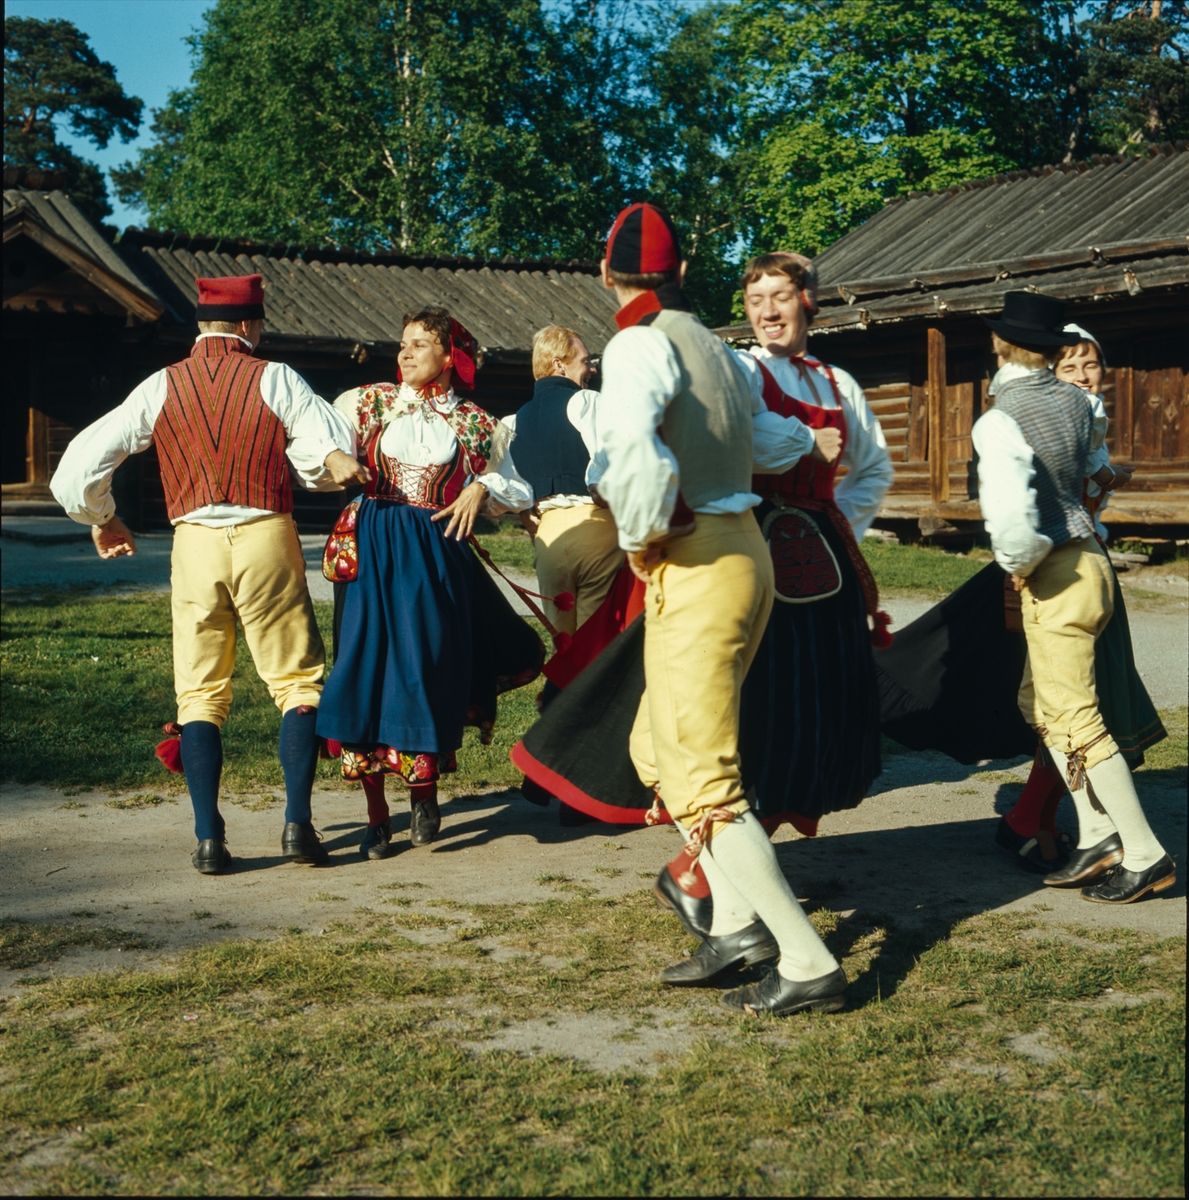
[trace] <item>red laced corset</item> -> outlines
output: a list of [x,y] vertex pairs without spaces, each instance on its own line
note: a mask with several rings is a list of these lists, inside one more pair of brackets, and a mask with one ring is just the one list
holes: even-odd
[[448,463],[419,466],[402,462],[387,455],[379,447],[382,430],[376,432],[367,444],[366,452],[372,478],[365,488],[365,496],[394,501],[416,507],[440,509],[452,503],[463,490],[468,472],[462,446],[458,445]]

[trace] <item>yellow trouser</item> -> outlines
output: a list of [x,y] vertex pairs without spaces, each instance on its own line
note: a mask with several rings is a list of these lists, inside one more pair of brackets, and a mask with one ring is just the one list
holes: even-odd
[[548,509],[542,513],[535,541],[535,565],[540,591],[549,596],[567,590],[575,596],[576,607],[565,614],[547,601],[545,613],[559,630],[571,634],[589,618],[604,600],[623,562],[624,554],[618,545],[616,524],[609,511],[590,503],[563,508]]
[[1084,748],[1087,769],[1117,753],[1117,744],[1107,732],[1099,710],[1095,679],[1095,642],[1113,616],[1114,582],[1108,558],[1096,540],[1089,538],[1056,547],[1024,581],[1021,591],[1024,628],[1028,654],[1018,698],[1020,711],[1029,724],[1046,728],[1045,743],[1052,749],[1067,756]]
[[196,720],[223,724],[231,708],[237,614],[257,671],[282,713],[301,705],[318,705],[326,658],[307,586],[304,560],[296,528],[290,514],[275,514],[220,530],[183,522],[176,526],[171,563],[174,669],[179,725]]
[[641,779],[648,786],[657,786],[669,814],[691,828],[706,810],[722,807],[741,813],[749,808],[741,786],[738,737],[741,686],[765,632],[775,593],[771,557],[751,511],[735,515],[697,515],[694,533],[667,542],[664,561],[653,572],[645,595],[645,690],[631,735],[629,751]]

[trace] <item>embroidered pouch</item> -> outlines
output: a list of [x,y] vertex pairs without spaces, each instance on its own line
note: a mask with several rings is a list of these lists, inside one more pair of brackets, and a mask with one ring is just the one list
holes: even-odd
[[842,577],[835,555],[812,517],[800,508],[784,507],[772,511],[763,521],[762,532],[768,542],[774,568],[776,599],[786,603],[806,603],[838,594],[842,585]]
[[322,564],[322,572],[325,578],[333,582],[349,582],[355,580],[358,574],[358,550],[356,527],[361,500],[357,498],[342,511],[325,545]]

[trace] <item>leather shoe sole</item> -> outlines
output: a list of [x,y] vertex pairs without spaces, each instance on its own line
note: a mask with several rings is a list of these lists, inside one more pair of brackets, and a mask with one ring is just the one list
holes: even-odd
[[1131,872],[1120,865],[1114,868],[1109,874],[1092,885],[1081,890],[1083,898],[1092,902],[1110,904],[1126,904],[1135,902],[1147,894],[1163,891],[1173,886],[1176,881],[1175,865],[1169,856],[1165,855],[1155,864],[1141,872]]
[[706,938],[698,949],[686,960],[664,969],[660,976],[661,982],[671,986],[708,986],[738,968],[776,961],[781,953],[774,937],[762,921],[757,920],[742,930],[726,935]]
[[1074,850],[1063,868],[1045,875],[1042,881],[1044,885],[1054,887],[1072,887],[1084,885],[1098,878],[1122,861],[1123,849],[1121,840],[1116,832],[1095,846],[1084,850]]
[[767,1013],[775,1016],[784,1016],[803,1011],[832,1012],[845,1007],[847,982],[843,970],[839,968],[829,974],[813,980],[800,982],[785,979],[772,969],[760,982],[726,992],[722,997],[722,1005],[753,1016]]
[[713,915],[713,899],[711,895],[700,898],[692,896],[679,887],[667,864],[658,875],[653,887],[653,893],[659,905],[673,913],[688,934],[702,940],[709,938]]

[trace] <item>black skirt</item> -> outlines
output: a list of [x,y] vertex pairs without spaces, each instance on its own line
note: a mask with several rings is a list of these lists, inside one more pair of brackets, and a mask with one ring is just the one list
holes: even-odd
[[[881,771],[879,693],[863,593],[845,543],[828,519],[817,523],[838,564],[842,587],[835,595],[804,603],[775,602],[764,639],[742,687],[740,746],[744,789],[754,790],[753,809],[766,822],[799,817],[812,822],[829,812],[856,807]],[[756,511],[761,524],[770,507],[766,504]]]

